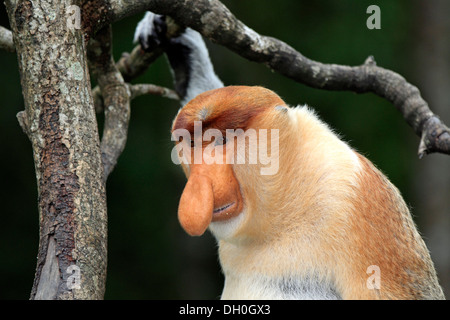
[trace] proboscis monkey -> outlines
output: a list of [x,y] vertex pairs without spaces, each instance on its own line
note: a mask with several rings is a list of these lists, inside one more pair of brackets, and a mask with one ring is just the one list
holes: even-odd
[[[182,164],[188,180],[180,200],[178,215],[182,227],[191,235],[199,236],[209,229],[218,240],[220,263],[226,279],[221,299],[444,299],[429,253],[399,192],[373,164],[343,141],[306,106],[290,107],[275,93],[262,87],[235,86],[219,87],[196,96],[178,112],[172,128],[178,147],[182,147],[181,160],[190,157],[190,161]],[[267,134],[265,153],[277,156],[277,170],[267,174],[261,174],[267,163],[248,161],[255,152],[252,148],[264,146],[258,142]],[[257,142],[239,144],[238,140],[250,132],[256,135]],[[205,132],[215,129],[214,139],[205,139]],[[212,156],[223,161],[208,162]],[[227,136],[227,129],[238,134]]]

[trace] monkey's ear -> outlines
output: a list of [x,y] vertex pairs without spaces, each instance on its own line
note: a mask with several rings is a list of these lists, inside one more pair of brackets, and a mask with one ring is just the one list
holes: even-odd
[[276,106],[275,109],[275,110],[279,111],[283,113],[287,113],[288,112],[288,108],[286,106],[278,105],[280,106]]

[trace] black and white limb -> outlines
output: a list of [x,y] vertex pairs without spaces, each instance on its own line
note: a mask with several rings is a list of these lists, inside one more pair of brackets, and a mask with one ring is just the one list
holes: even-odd
[[134,42],[139,42],[142,48],[147,51],[153,50],[157,46],[162,46],[168,58],[175,85],[175,90],[181,99],[182,106],[202,92],[218,88],[223,87],[223,83],[216,75],[209,56],[208,50],[201,35],[196,31],[190,28],[186,28],[184,32],[178,37],[169,39],[165,36],[167,27],[164,16],[155,14],[151,12],[147,12],[144,17],[138,24],[135,31]]

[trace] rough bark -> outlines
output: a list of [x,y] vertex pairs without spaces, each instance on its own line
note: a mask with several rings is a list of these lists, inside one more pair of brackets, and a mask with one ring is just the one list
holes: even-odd
[[[18,114],[19,122],[31,141],[38,185],[40,230],[40,240],[35,279],[30,299],[102,299],[104,294],[106,275],[107,230],[106,199],[99,139],[87,68],[83,30],[68,29],[66,10],[73,2],[69,0],[49,1],[11,0],[6,3],[17,54],[25,107],[25,111]],[[73,286],[66,282],[78,274],[81,282]],[[79,271],[74,273],[73,266]]]

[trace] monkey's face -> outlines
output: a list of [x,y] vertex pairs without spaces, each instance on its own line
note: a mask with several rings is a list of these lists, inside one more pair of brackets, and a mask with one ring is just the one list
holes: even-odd
[[179,204],[178,215],[179,221],[186,232],[191,235],[202,235],[210,225],[214,234],[220,238],[232,236],[248,218],[251,212],[252,204],[246,201],[245,193],[252,188],[255,181],[247,181],[238,177],[237,172],[247,172],[252,162],[251,156],[257,154],[259,150],[251,152],[252,147],[255,143],[252,139],[252,133],[258,141],[259,133],[251,127],[266,111],[284,103],[277,95],[267,89],[256,87],[226,87],[209,91],[198,96],[181,109],[174,121],[172,132],[173,137],[176,142],[176,151],[188,179]]

